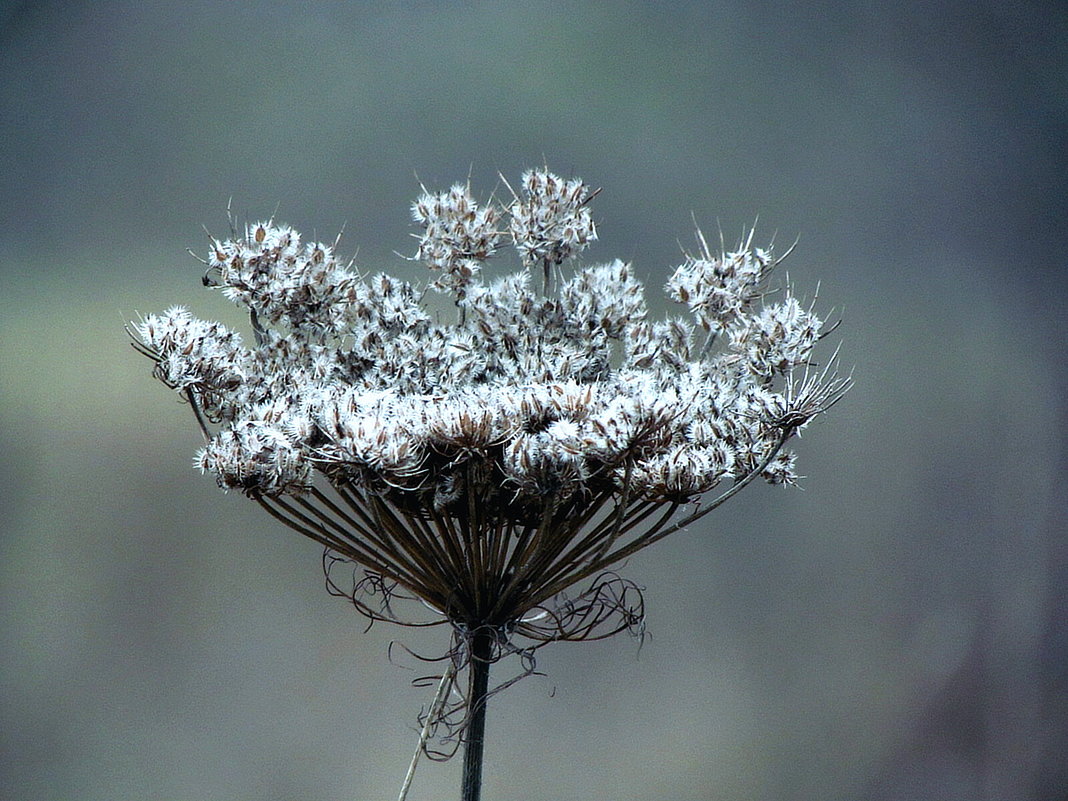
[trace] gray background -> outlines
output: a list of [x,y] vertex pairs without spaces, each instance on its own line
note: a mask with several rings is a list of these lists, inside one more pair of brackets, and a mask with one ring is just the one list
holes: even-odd
[[[856,365],[856,390],[799,443],[804,490],[753,487],[701,524],[630,560],[623,573],[647,586],[649,639],[552,646],[540,653],[543,672],[495,698],[490,709],[486,799],[1058,799],[1068,794],[1068,545],[1063,497],[1066,474],[1065,233],[1068,14],[1062,2],[786,3],[748,1],[704,3],[7,3],[0,6],[0,775],[5,799],[394,799],[415,740],[414,717],[431,692],[409,685],[419,665],[388,645],[394,639],[424,654],[443,649],[446,632],[373,628],[322,589],[318,549],[189,468],[199,438],[187,409],[153,380],[124,337],[123,321],[182,302],[200,316],[240,323],[235,309],[199,285],[203,227],[225,233],[228,198],[240,218],[276,217],[328,240],[345,225],[343,249],[362,267],[421,277],[393,252],[413,253],[408,208],[421,182],[438,189],[469,175],[480,196],[537,164],[604,188],[594,207],[601,237],[587,259],[633,259],[653,298],[692,237],[692,219],[733,239],[759,216],[757,240],[801,241],[787,267],[797,288],[843,319],[844,362]],[[421,766],[411,799],[456,798],[460,762]]]

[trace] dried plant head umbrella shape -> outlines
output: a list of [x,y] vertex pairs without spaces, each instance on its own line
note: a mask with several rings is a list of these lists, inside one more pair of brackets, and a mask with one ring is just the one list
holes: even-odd
[[[702,518],[758,477],[775,484],[795,483],[795,456],[785,444],[844,395],[851,379],[838,373],[836,350],[819,365],[812,350],[828,331],[821,320],[786,287],[769,288],[769,275],[781,259],[752,244],[752,234],[733,252],[712,252],[703,236],[666,282],[665,291],[688,314],[663,320],[650,320],[642,287],[629,265],[619,260],[564,270],[597,237],[587,184],[539,169],[526,172],[508,202],[479,204],[465,183],[417,198],[411,214],[422,230],[416,255],[432,272],[426,288],[338,261],[336,243],[304,242],[294,229],[267,220],[210,243],[204,281],[249,310],[252,342],[220,324],[199,320],[180,306],[133,324],[135,347],[155,362],[154,376],[187,399],[206,440],[194,462],[227,490],[239,490],[284,524],[324,546],[328,586],[373,621],[450,626],[451,640],[435,701],[423,716],[422,748],[441,757],[465,743],[463,799],[479,797],[489,665],[508,655],[518,655],[521,675],[533,671],[535,649],[552,641],[593,639],[642,628],[641,588],[613,571],[623,559]],[[523,268],[502,278],[484,279],[486,265],[507,242],[517,249]],[[452,297],[457,312],[444,322],[423,304],[426,289]]]

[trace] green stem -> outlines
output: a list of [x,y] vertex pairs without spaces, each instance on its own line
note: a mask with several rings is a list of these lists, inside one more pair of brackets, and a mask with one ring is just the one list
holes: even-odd
[[488,629],[479,629],[474,631],[469,643],[470,652],[469,665],[468,711],[469,719],[464,739],[464,757],[462,778],[461,801],[479,801],[481,793],[485,730],[486,700],[490,665],[494,641],[494,633]]

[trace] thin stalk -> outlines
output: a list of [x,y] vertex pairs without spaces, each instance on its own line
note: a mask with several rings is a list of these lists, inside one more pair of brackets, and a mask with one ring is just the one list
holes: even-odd
[[482,773],[484,750],[486,706],[489,672],[494,640],[494,632],[486,627],[474,630],[470,642],[468,702],[469,719],[464,738],[464,756],[461,791],[461,801],[479,801],[481,795]]
[[433,701],[425,719],[417,747],[411,761],[399,795],[398,801],[406,801],[420,756],[424,753],[432,728],[436,725],[456,672],[455,664],[450,660],[449,665],[441,679]]

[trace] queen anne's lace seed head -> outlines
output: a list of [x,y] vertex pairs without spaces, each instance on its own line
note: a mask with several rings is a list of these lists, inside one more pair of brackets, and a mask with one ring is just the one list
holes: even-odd
[[253,496],[269,496],[304,493],[312,483],[312,469],[303,451],[294,445],[278,427],[265,421],[247,419],[223,429],[198,453],[195,464],[203,470],[214,474],[220,486],[225,489],[238,489]]
[[471,195],[469,185],[456,184],[446,193],[431,193],[426,191],[412,206],[412,218],[424,228],[416,258],[423,261],[430,269],[440,273],[429,285],[437,291],[452,293],[461,300],[484,262],[495,252],[501,233],[497,230],[499,211],[493,204],[481,208]]
[[[336,245],[303,241],[297,231],[270,221],[254,223],[229,239],[209,241],[206,282],[249,310],[251,341],[178,307],[135,323],[136,346],[155,361],[155,376],[188,400],[208,441],[195,461],[225,489],[238,489],[261,503],[276,518],[368,571],[367,594],[344,592],[372,618],[395,618],[394,591],[417,598],[452,622],[461,641],[482,626],[498,632],[498,655],[512,636],[523,635],[539,641],[587,637],[633,625],[637,607],[619,599],[635,588],[618,577],[597,579],[607,568],[710,511],[756,476],[780,485],[796,482],[795,456],[782,448],[792,436],[838,400],[850,382],[836,375],[834,355],[818,369],[812,352],[825,328],[816,314],[787,291],[763,306],[776,258],[746,241],[733,252],[713,253],[699,234],[700,247],[667,280],[666,292],[689,316],[651,319],[641,283],[629,264],[619,261],[560,269],[596,239],[589,188],[581,181],[534,169],[524,174],[510,204],[478,203],[465,183],[439,194],[424,190],[411,209],[421,230],[416,258],[430,268],[430,287],[454,295],[456,319],[447,321],[423,307],[423,291],[386,273],[364,274],[336,259]],[[485,265],[509,231],[524,265],[518,272],[484,281]],[[584,578],[595,581],[587,592],[552,609],[553,598]],[[541,265],[543,281],[532,280],[530,266]],[[723,491],[717,500],[701,500],[712,490]]]
[[218,323],[208,323],[194,318],[184,307],[174,306],[161,315],[147,315],[136,326],[136,331],[146,352],[156,361],[154,376],[167,386],[182,392],[195,391],[204,413],[212,420],[232,419],[238,415],[241,405],[260,400],[247,390],[251,367],[249,353],[242,346],[241,336]]
[[668,296],[676,301],[687,305],[699,325],[707,331],[720,332],[727,330],[739,317],[745,315],[755,300],[759,299],[763,286],[775,263],[769,250],[751,248],[752,232],[741,251],[713,255],[703,235],[698,231],[700,246],[698,254],[686,256],[684,263],[678,267],[665,286]]
[[741,319],[730,335],[732,348],[743,353],[752,370],[759,375],[769,377],[776,373],[781,375],[789,373],[794,367],[805,364],[819,337],[821,321],[810,312],[804,310],[794,296],[788,296],[783,302],[763,308],[758,315]]
[[543,264],[546,270],[563,262],[586,247],[597,238],[596,229],[588,203],[594,194],[580,179],[565,180],[545,170],[529,170],[522,175],[520,195],[516,197],[510,209],[511,223],[510,228],[515,246],[527,264]]

